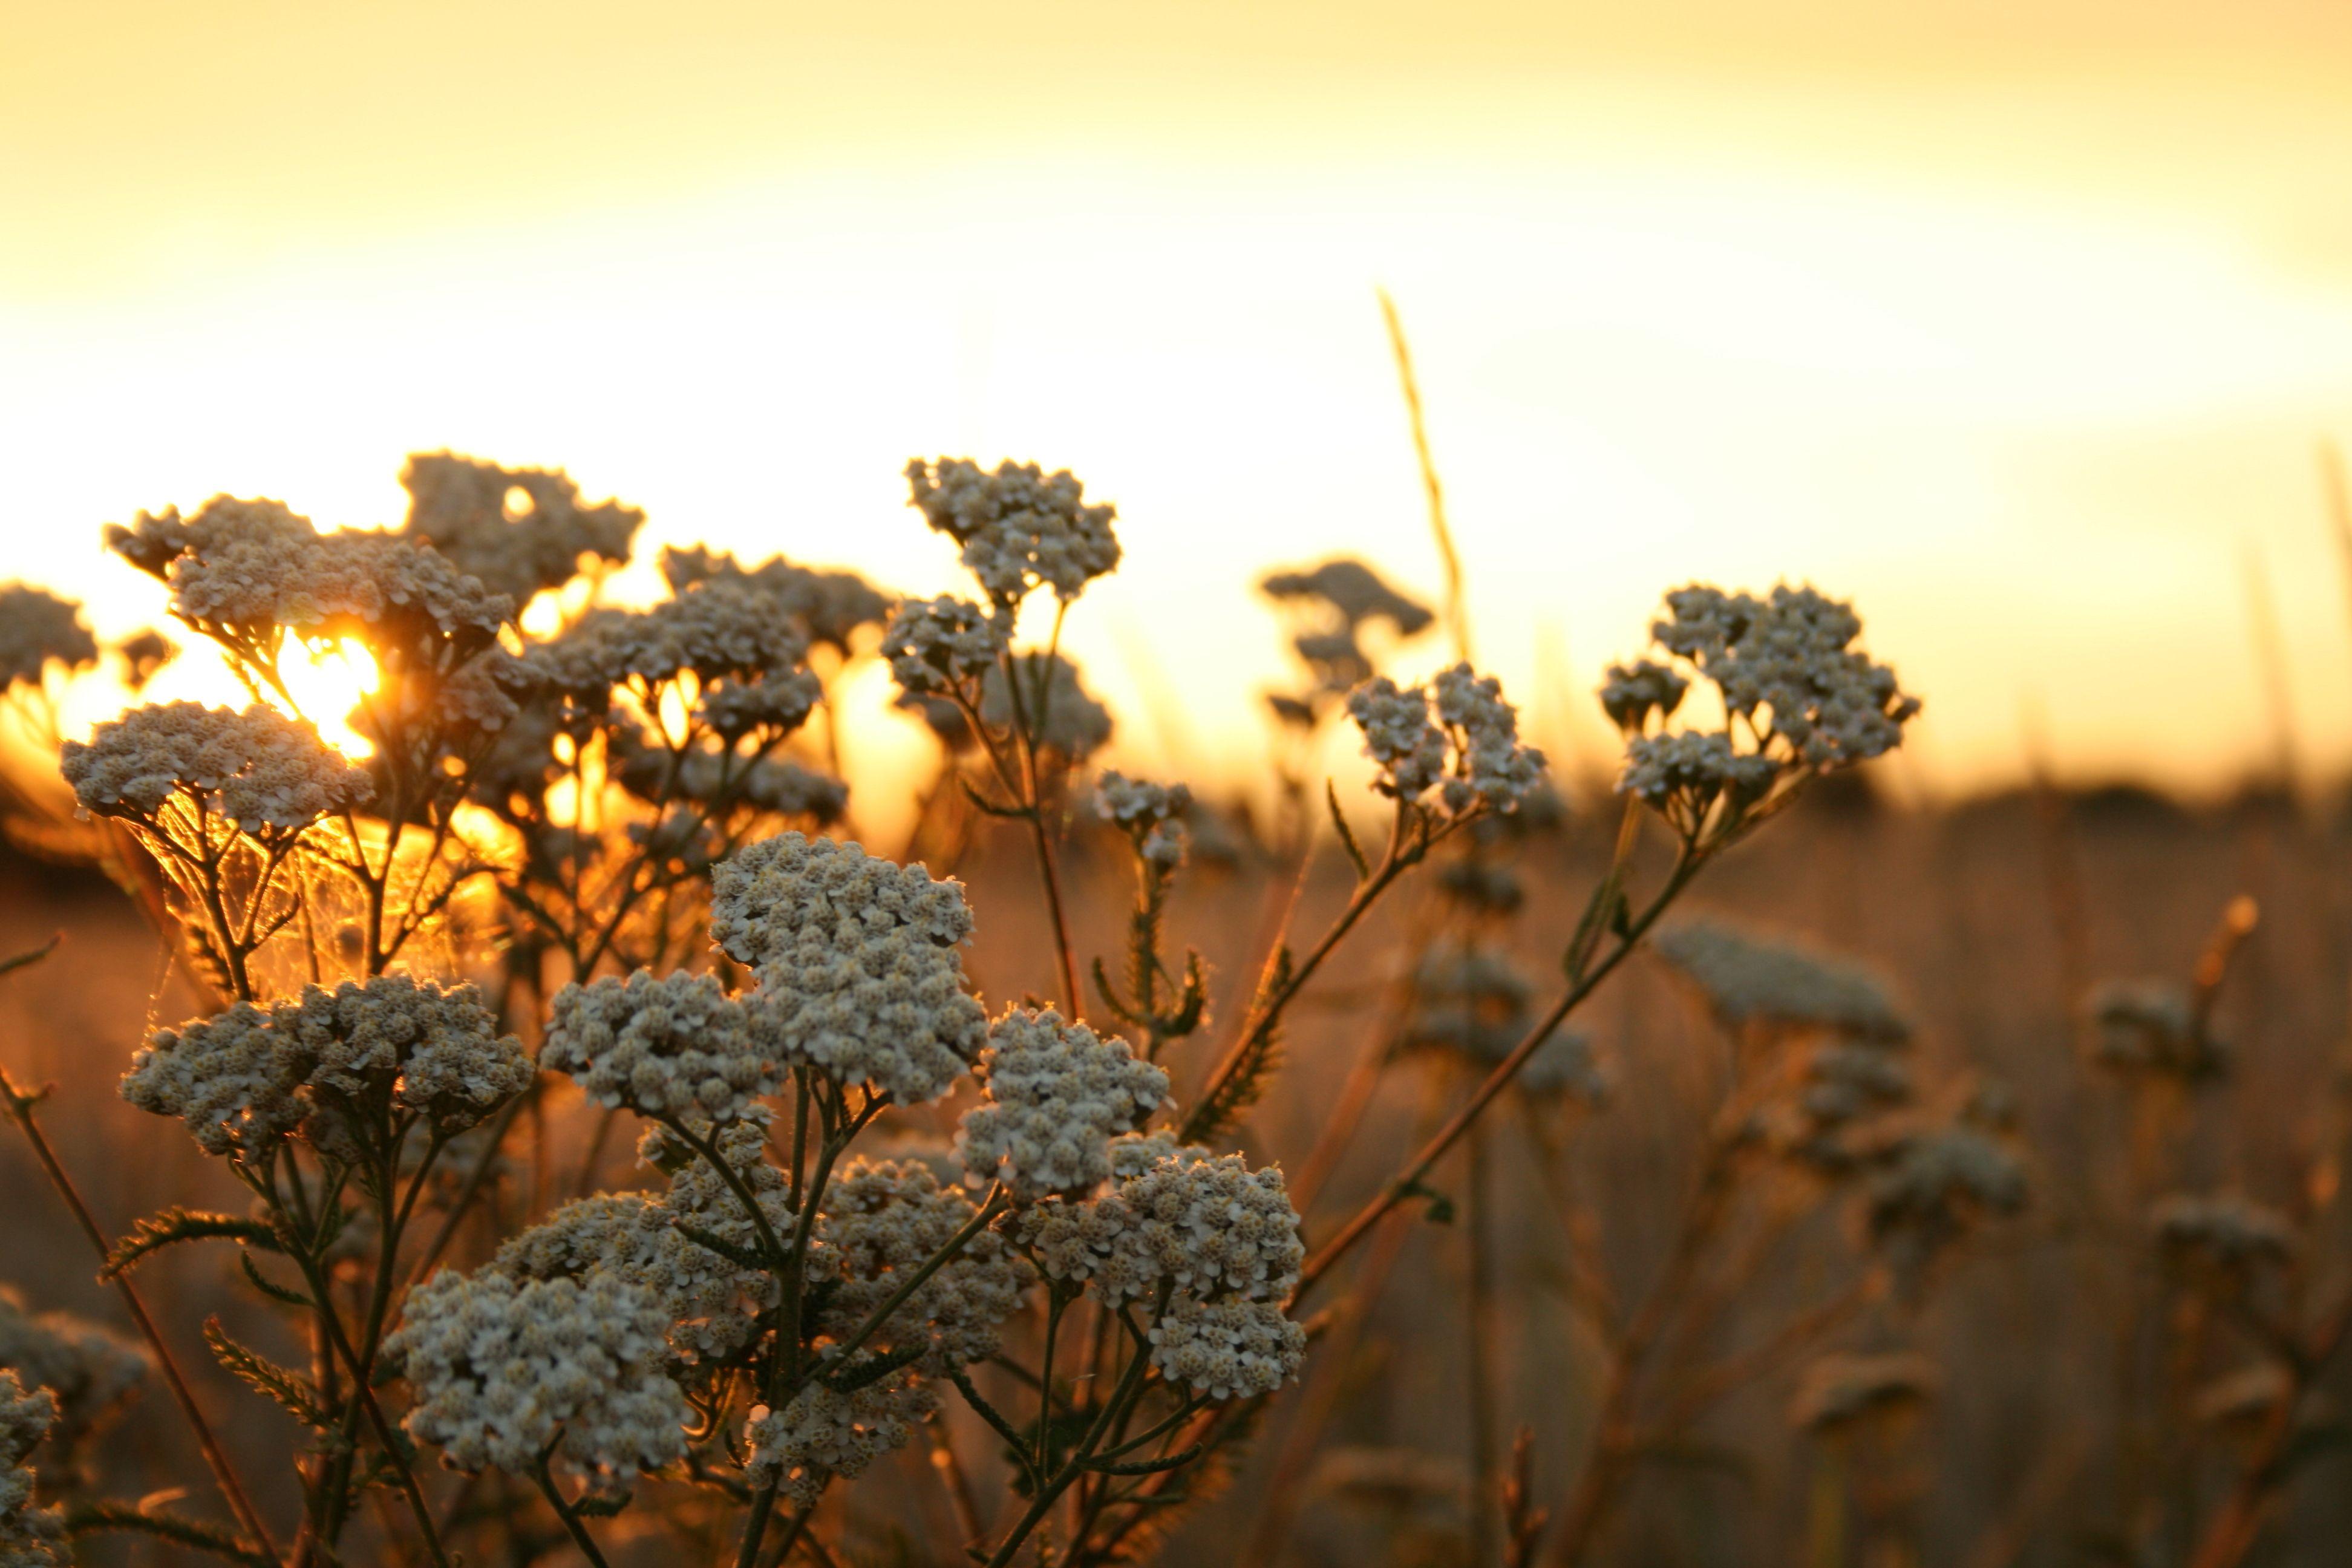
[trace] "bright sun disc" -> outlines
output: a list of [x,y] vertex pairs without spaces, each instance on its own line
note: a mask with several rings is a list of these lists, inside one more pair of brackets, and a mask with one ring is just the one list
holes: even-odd
[[379,673],[371,652],[358,640],[346,638],[317,650],[290,649],[281,665],[281,678],[302,715],[314,721],[323,741],[350,757],[362,758],[373,755],[373,745],[350,727],[349,717],[363,697],[377,690]]

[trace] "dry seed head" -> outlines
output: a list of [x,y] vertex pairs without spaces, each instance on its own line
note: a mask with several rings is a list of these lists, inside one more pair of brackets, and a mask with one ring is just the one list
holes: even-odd
[[1134,1131],[1167,1099],[1169,1081],[1165,1070],[1134,1058],[1125,1039],[1105,1039],[1082,1024],[1068,1024],[1058,1012],[1010,1009],[989,1027],[989,1046],[974,1067],[986,1098],[961,1120],[957,1148],[965,1167],[977,1180],[1002,1179],[1022,1201],[1091,1189],[1110,1176],[1109,1144],[1117,1134]]
[[608,1108],[624,1106],[653,1119],[691,1116],[716,1122],[731,1121],[781,1086],[791,1057],[777,1018],[757,997],[730,997],[714,976],[677,972],[657,978],[641,969],[625,981],[609,975],[585,985],[569,984],[554,997],[540,1065],[574,1078],[593,1099]]
[[577,1284],[567,1279],[520,1281],[489,1270],[468,1277],[446,1269],[408,1293],[400,1327],[385,1341],[384,1353],[409,1381],[415,1401],[402,1425],[415,1439],[442,1447],[444,1464],[470,1473],[489,1467],[528,1476],[552,1444],[559,1460],[604,1479],[661,1468],[683,1457],[691,1409],[665,1371],[667,1316],[654,1289],[612,1272],[594,1272]]
[[289,836],[365,801],[372,792],[367,774],[320,741],[315,727],[257,703],[240,712],[184,702],[133,708],[116,720],[98,725],[89,742],[67,742],[61,749],[61,771],[82,809],[94,815],[152,819],[174,795],[188,795],[251,834]]

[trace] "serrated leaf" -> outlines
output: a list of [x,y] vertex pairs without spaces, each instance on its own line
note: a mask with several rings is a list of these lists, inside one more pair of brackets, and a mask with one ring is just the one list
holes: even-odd
[[1330,819],[1344,847],[1357,871],[1360,882],[1370,879],[1371,867],[1349,826],[1337,796],[1334,784],[1327,777],[1326,785],[1326,799]]
[[247,1547],[240,1539],[216,1525],[153,1509],[144,1509],[111,1500],[90,1499],[70,1504],[65,1516],[68,1533],[74,1537],[103,1532],[133,1533],[166,1541],[253,1568],[278,1568],[275,1559]]
[[105,1259],[100,1278],[112,1279],[149,1255],[172,1245],[205,1239],[232,1239],[244,1246],[272,1252],[284,1250],[273,1230],[263,1222],[228,1215],[189,1210],[175,1206],[138,1220],[131,1232],[120,1239]]
[[314,1305],[309,1297],[298,1291],[278,1285],[262,1275],[254,1262],[249,1249],[240,1249],[238,1258],[241,1268],[256,1289],[270,1299],[292,1307],[308,1309]]
[[333,1424],[319,1394],[307,1378],[276,1363],[226,1334],[217,1317],[209,1317],[203,1327],[204,1341],[223,1367],[257,1392],[271,1399],[308,1426],[323,1431]]

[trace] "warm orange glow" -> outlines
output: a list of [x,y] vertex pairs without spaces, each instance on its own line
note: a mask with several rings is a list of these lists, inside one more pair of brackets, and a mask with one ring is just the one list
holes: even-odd
[[[155,615],[152,586],[90,550],[99,522],[220,489],[282,497],[330,526],[396,521],[400,455],[440,446],[572,468],[586,488],[648,508],[646,537],[856,565],[908,592],[950,586],[953,554],[905,511],[898,470],[917,451],[1066,463],[1122,510],[1129,567],[1071,617],[1069,646],[1127,724],[1131,765],[1202,767],[1160,752],[1136,660],[1169,666],[1225,773],[1253,770],[1264,740],[1255,693],[1282,675],[1279,633],[1248,591],[1258,568],[1349,549],[1428,590],[1438,576],[1371,287],[1395,292],[1412,339],[1486,657],[1531,705],[1586,717],[1541,739],[1597,752],[1585,690],[1603,660],[1633,650],[1658,590],[1700,574],[1754,585],[1807,576],[1864,605],[1873,642],[1930,700],[1905,768],[1926,787],[1998,779],[2021,762],[2021,710],[2037,705],[2063,770],[2150,769],[2195,785],[2230,778],[2271,749],[2239,567],[2251,541],[2270,575],[2307,759],[2352,760],[2352,661],[2310,453],[2317,436],[2352,431],[2352,247],[2336,216],[2352,115],[2352,12],[2312,6],[1735,5],[1413,7],[892,4],[875,13],[720,4],[667,21],[597,1],[467,10],[456,35],[364,8],[260,8],[244,26],[52,7],[0,66],[0,135],[58,151],[0,169],[0,418],[12,436],[12,570],[92,596],[110,631]],[[849,716],[851,754],[896,759],[909,733],[877,702]],[[211,89],[230,68],[273,84],[249,100]]]
[[344,638],[318,650],[290,648],[279,669],[299,712],[315,722],[323,740],[351,757],[362,758],[373,754],[373,745],[352,730],[348,720],[364,698],[378,689],[378,669],[371,652],[355,639]]

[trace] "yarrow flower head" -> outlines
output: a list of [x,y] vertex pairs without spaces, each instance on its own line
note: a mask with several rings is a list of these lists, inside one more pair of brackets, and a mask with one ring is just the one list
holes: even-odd
[[780,615],[795,624],[806,639],[847,652],[853,637],[862,626],[881,626],[891,610],[891,598],[853,572],[801,566],[779,555],[753,568],[741,565],[730,554],[699,547],[686,549],[664,547],[660,563],[663,575],[675,591],[713,578],[742,581],[769,598]]
[[961,546],[961,560],[1000,608],[1010,608],[1037,586],[1049,586],[1065,605],[1078,596],[1087,582],[1117,568],[1121,552],[1112,531],[1113,507],[1083,503],[1083,485],[1066,469],[1045,476],[1037,465],[1004,462],[990,474],[967,459],[943,458],[933,464],[913,459],[906,469],[914,502],[933,530],[949,535]]
[[557,1458],[603,1481],[619,1481],[682,1458],[692,1410],[665,1371],[667,1319],[656,1290],[611,1272],[596,1272],[577,1283],[566,1279],[520,1281],[489,1270],[468,1276],[445,1270],[409,1293],[401,1325],[385,1342],[385,1354],[408,1380],[416,1401],[402,1423],[413,1438],[442,1447],[445,1465],[472,1473],[487,1467],[530,1475],[551,1447]]
[[2093,1034],[2093,1055],[2101,1067],[2126,1078],[2169,1079],[2190,1085],[2209,1084],[2227,1078],[2233,1061],[2229,1043],[2216,1035],[2183,985],[2161,980],[2110,983],[2094,991],[2083,1007]]
[[[939,1253],[974,1216],[977,1208],[961,1192],[941,1185],[934,1173],[920,1162],[854,1160],[827,1189],[818,1235],[832,1258],[833,1282],[818,1323],[821,1334],[845,1341],[922,1265]],[[943,1375],[992,1355],[998,1351],[1000,1325],[1021,1307],[1021,1294],[1036,1277],[1027,1262],[995,1231],[982,1231],[929,1277],[885,1321],[867,1345],[883,1352],[922,1350],[914,1365],[929,1375]]]
[[943,695],[984,679],[995,668],[1006,647],[1005,632],[978,604],[942,595],[929,600],[909,599],[899,602],[886,627],[881,650],[902,690],[910,696]]
[[80,606],[38,587],[20,583],[0,584],[0,690],[12,690],[20,685],[40,688],[52,664],[71,671],[95,663],[99,654],[95,639],[81,619]]
[[1130,839],[1137,854],[1145,863],[1163,872],[1172,870],[1183,861],[1187,840],[1185,819],[1192,803],[1190,789],[1182,784],[1167,785],[1130,779],[1115,771],[1102,773],[1096,784],[1097,801],[1105,816]]
[[2179,1268],[2212,1282],[2242,1282],[2260,1268],[2282,1266],[2294,1257],[2297,1243],[2296,1230],[2284,1215],[2231,1194],[2208,1196],[2182,1194],[2162,1200],[2150,1211],[2150,1229],[2163,1252]]
[[1385,621],[1399,637],[1409,638],[1426,629],[1435,619],[1431,610],[1389,586],[1370,566],[1353,559],[1337,558],[1310,569],[1276,572],[1260,580],[1259,590],[1276,602],[1301,610],[1303,625],[1293,635],[1292,647],[1314,679],[1304,696],[1275,695],[1271,700],[1278,715],[1293,723],[1312,724],[1330,697],[1343,695],[1373,676],[1374,663],[1361,642],[1364,628]]
[[1461,818],[1479,810],[1509,812],[1540,787],[1545,760],[1541,752],[1518,741],[1515,709],[1501,698],[1498,681],[1476,676],[1465,662],[1441,673],[1430,688],[1402,689],[1384,676],[1359,687],[1348,699],[1349,710],[1365,737],[1365,751],[1380,770],[1376,789],[1402,802],[1419,802],[1436,787],[1439,805],[1447,815]]
[[642,1193],[609,1193],[572,1201],[500,1247],[489,1268],[516,1280],[583,1279],[603,1271],[649,1287],[659,1299],[672,1351],[688,1364],[728,1355],[751,1338],[756,1313],[772,1302],[772,1277],[738,1263],[688,1237],[677,1226],[680,1219],[701,1229],[706,1216],[691,1210],[676,1210],[656,1196]]
[[974,1178],[1000,1178],[1022,1201],[1093,1188],[1110,1175],[1109,1145],[1115,1135],[1135,1130],[1167,1100],[1169,1082],[1165,1070],[1133,1057],[1126,1040],[1101,1037],[1085,1025],[1066,1022],[1058,1012],[1013,1008],[990,1026],[988,1047],[975,1067],[986,1098],[961,1120],[957,1152]]
[[1173,1141],[1123,1139],[1113,1145],[1115,1185],[1098,1198],[1085,1202],[1051,1201],[1023,1214],[1024,1233],[1055,1277],[1082,1283],[1108,1305],[1152,1298],[1161,1287],[1197,1300],[1234,1298],[1280,1303],[1295,1288],[1305,1256],[1297,1215],[1289,1201],[1278,1166],[1251,1170],[1240,1154],[1215,1156],[1197,1148],[1174,1148],[1137,1166],[1149,1143]]
[[89,742],[67,742],[61,751],[61,770],[84,812],[152,823],[175,796],[219,816],[257,836],[289,839],[323,817],[342,812],[370,798],[372,787],[365,772],[323,743],[313,725],[257,703],[240,712],[184,702],[133,708],[119,719],[98,725]]
[[782,1410],[755,1406],[747,1434],[751,1450],[746,1472],[756,1484],[774,1483],[795,1505],[813,1507],[832,1478],[856,1478],[877,1458],[905,1445],[921,1422],[940,1407],[937,1393],[910,1371],[902,1370],[844,1394],[819,1381],[809,1384]]
[[1289,1320],[1276,1302],[1236,1297],[1208,1300],[1178,1296],[1149,1331],[1152,1365],[1172,1382],[1188,1385],[1197,1393],[1219,1400],[1272,1394],[1295,1376],[1305,1357],[1307,1338],[1304,1327]]
[[1864,966],[1785,942],[1758,937],[1719,921],[1700,919],[1663,932],[1652,940],[1656,953],[1696,987],[1717,1016],[1731,1028],[1763,1026],[1801,1032],[1825,1033],[1864,1042],[1895,1045],[1910,1037],[1911,1026],[1883,978]]
[[609,500],[594,506],[582,505],[577,485],[560,470],[503,468],[496,464],[445,451],[410,455],[399,479],[411,499],[404,533],[412,540],[428,544],[490,591],[523,604],[543,590],[557,588],[578,575],[584,557],[615,567],[628,562],[632,540],[646,519],[643,511]]
[[35,1477],[27,1460],[47,1436],[56,1417],[57,1405],[47,1391],[37,1387],[28,1392],[15,1373],[0,1369],[0,1568],[67,1568],[72,1554],[62,1510],[36,1504]]
[[1679,707],[1691,684],[1687,678],[1671,667],[1641,658],[1629,665],[1611,665],[1601,692],[1601,703],[1611,721],[1630,735],[1640,735],[1653,712],[1662,719],[1670,718]]
[[14,1373],[25,1385],[47,1390],[58,1405],[58,1420],[50,1435],[52,1447],[69,1447],[95,1433],[138,1392],[152,1371],[152,1362],[143,1346],[98,1323],[66,1311],[34,1312],[16,1290],[0,1285],[0,1372]]
[[157,1031],[135,1055],[121,1087],[124,1100],[144,1110],[180,1118],[207,1152],[247,1160],[298,1129],[338,1155],[351,1152],[354,1124],[372,1121],[376,1111],[396,1109],[426,1117],[445,1138],[478,1124],[530,1082],[531,1066],[513,1037],[501,1037],[472,984],[446,988],[403,975],[380,975],[329,992],[314,985],[268,1012],[245,1002],[206,1019]]
[[541,1066],[574,1078],[593,1100],[607,1107],[624,1106],[655,1119],[690,1115],[719,1122],[735,1120],[760,1098],[775,1092],[783,1080],[791,1054],[776,1015],[757,997],[730,998],[714,976],[677,972],[658,978],[641,969],[625,981],[607,975],[586,985],[569,984],[554,997]]
[[1109,711],[1085,689],[1075,664],[1061,655],[1023,654],[1013,660],[1020,701],[1017,711],[1012,689],[1001,667],[992,667],[982,676],[978,710],[982,723],[993,731],[1008,731],[1023,721],[1039,749],[1053,752],[1072,763],[1083,762],[1109,740],[1114,725]]
[[986,1015],[964,988],[959,948],[971,937],[972,921],[960,882],[935,880],[922,866],[903,866],[866,854],[860,847],[790,832],[749,846],[714,868],[711,933],[718,945],[760,977],[759,999],[772,1013],[786,1051],[844,1084],[866,1084],[908,1105],[945,1095],[978,1053],[986,1035]]

